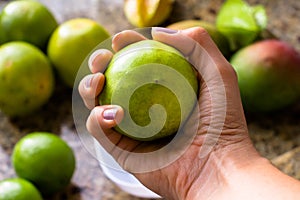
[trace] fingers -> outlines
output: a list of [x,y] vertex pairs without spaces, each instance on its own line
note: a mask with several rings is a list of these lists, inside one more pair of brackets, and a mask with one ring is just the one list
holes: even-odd
[[208,32],[203,28],[199,27],[196,27],[187,29],[181,31],[182,34],[187,36],[191,38],[197,42],[207,51],[209,55],[215,59],[220,58],[222,59],[222,62],[226,61],[226,60],[217,46],[210,36]]
[[98,106],[93,109],[88,118],[86,124],[87,130],[100,142],[106,138],[107,136],[113,143],[117,143],[120,138],[120,134],[114,134],[116,133],[112,128],[116,126],[119,122],[120,123],[124,116],[124,112],[122,108],[120,106],[112,105],[106,105],[102,106]]
[[[178,31],[164,28],[154,27],[152,29],[152,33],[153,39],[160,41],[174,47],[183,53],[183,54],[198,71],[202,77],[206,79],[205,81],[211,81],[220,82],[218,84],[225,82],[229,85],[236,84],[237,80],[234,70],[228,61],[227,61],[211,38],[206,30],[200,27],[196,27]],[[215,78],[222,76],[222,80]]]
[[123,119],[124,113],[123,109],[119,106],[115,105],[106,105],[102,106],[98,106],[93,109],[87,121],[87,127],[90,132],[94,132],[94,130],[99,130],[99,125],[103,131],[106,131],[112,128],[118,124]]
[[100,93],[103,88],[105,80],[105,78],[103,74],[101,73],[97,73],[95,74],[91,74],[86,76],[80,81],[79,86],[79,93],[81,96],[84,102],[85,106],[89,109],[91,109],[98,105],[98,101],[96,98]]
[[135,31],[130,30],[126,30],[116,34],[113,38],[112,43],[112,47],[115,52],[119,51],[120,50],[126,46],[133,43],[143,40],[147,39],[147,38]]
[[[201,77],[199,82],[201,87],[199,102],[200,113],[204,114],[209,105],[208,115],[202,115],[202,122],[201,126],[205,126],[205,132],[206,136],[203,144],[209,144],[202,146],[200,151],[199,156],[206,156],[211,151],[213,146],[217,143],[219,137],[225,121],[228,105],[227,106],[228,99],[231,101],[239,100],[238,91],[230,91],[229,85],[236,85],[236,82],[232,83],[233,77],[232,68],[214,43],[205,29],[198,27],[179,31],[167,30],[160,28],[152,28],[152,35],[154,39],[162,42],[174,47],[180,51],[198,71]],[[209,118],[207,126],[203,121]]]
[[85,106],[89,109],[91,109],[95,107],[98,103],[97,97],[100,93],[103,88],[105,80],[105,79],[104,75],[99,72],[104,72],[112,57],[113,57],[113,53],[108,50],[104,49],[100,49],[93,52],[93,53],[90,57],[88,63],[90,70],[93,74],[88,75],[86,76],[80,81],[78,89],[79,89],[79,93],[81,96],[84,102]]
[[206,30],[200,27],[196,27],[178,31],[174,30],[166,29],[167,28],[153,27],[152,32],[153,39],[160,41],[174,47],[183,53],[184,56],[190,58],[192,62],[198,62],[201,55],[206,54],[219,66],[224,66],[224,63],[227,63],[227,61],[222,54],[214,42],[211,38]]
[[217,47],[205,29],[200,27],[195,27],[183,30],[174,30],[158,27],[153,27],[152,29],[152,33],[153,39],[166,43],[176,48],[182,52],[186,56],[191,54],[194,50],[195,46],[195,42],[199,43],[210,55],[215,55],[222,56],[219,54],[221,54]]
[[[104,72],[112,57],[113,57],[113,53],[106,49],[99,49],[92,53],[92,54],[89,59],[88,64],[91,72],[94,73],[100,72]],[[115,52],[116,52],[128,45],[139,41],[147,39],[147,38],[140,34],[135,31],[130,30],[126,30],[116,34],[112,40],[112,47]]]
[[99,49],[95,51],[94,51],[90,57],[88,63],[89,68],[92,73],[103,72],[104,72],[112,57],[113,57],[113,53],[106,49]]

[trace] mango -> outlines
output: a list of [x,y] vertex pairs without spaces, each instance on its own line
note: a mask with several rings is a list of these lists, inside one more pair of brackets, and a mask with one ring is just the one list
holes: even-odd
[[271,39],[267,40],[259,41],[243,48],[236,52],[232,57],[230,61],[237,73],[241,95],[245,110],[251,112],[268,112],[277,111],[295,103],[300,97],[300,54],[291,46],[285,42],[275,39]]

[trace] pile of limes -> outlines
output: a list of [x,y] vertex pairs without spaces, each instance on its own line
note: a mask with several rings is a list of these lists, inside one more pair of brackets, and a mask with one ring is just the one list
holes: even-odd
[[15,145],[12,156],[12,163],[15,171],[19,178],[11,178],[0,181],[0,200],[15,199],[13,200],[26,199],[41,199],[41,196],[49,196],[65,188],[69,183],[75,169],[75,157],[72,150],[65,141],[55,134],[47,132],[35,132],[28,134],[19,140]]
[[[75,18],[59,24],[52,13],[42,4],[37,1],[18,0],[9,2],[0,12],[0,107],[0,111],[10,117],[24,117],[34,113],[49,101],[57,85],[56,80],[61,78],[65,85],[72,88],[78,70],[87,55],[101,42],[111,35],[99,24],[88,18]],[[69,184],[75,169],[75,155],[67,143],[54,133],[42,132],[28,133],[16,143],[12,156],[12,164],[18,177],[5,179],[0,181],[0,200],[9,199],[20,200],[40,200],[44,196],[49,196],[63,189]]]
[[52,95],[55,88],[55,76],[56,72],[66,85],[72,88],[76,77],[77,72],[85,58],[97,45],[111,35],[99,24],[91,19],[83,18],[74,18],[59,24],[52,13],[44,5],[36,1],[19,0],[10,2],[1,10],[0,17],[0,83],[0,110],[10,117],[15,117],[24,116],[32,113],[47,103]]

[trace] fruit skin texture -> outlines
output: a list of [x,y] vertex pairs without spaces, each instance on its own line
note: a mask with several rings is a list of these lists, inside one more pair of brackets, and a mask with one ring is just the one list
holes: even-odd
[[[162,43],[152,40],[145,40],[130,45],[124,48],[116,54],[114,56],[105,72],[106,82],[105,86],[99,98],[100,105],[115,104],[122,106],[125,111],[124,117],[122,121],[116,128],[117,131],[137,140],[145,141],[149,141],[168,136],[174,134],[178,130],[180,123],[186,119],[195,105],[195,100],[190,96],[185,96],[181,99],[177,98],[179,93],[183,93],[189,88],[176,84],[180,81],[171,73],[169,74],[163,71],[153,63],[158,63],[163,65],[170,69],[176,70],[175,72],[181,75],[191,89],[195,97],[198,89],[198,83],[196,74],[193,68],[177,50]],[[123,125],[127,128],[131,117],[137,125],[144,127],[150,124],[156,128],[160,126],[161,118],[161,112],[151,119],[151,111],[150,107],[155,104],[163,105],[167,115],[167,118],[161,130],[158,130],[155,135],[148,135],[150,131],[138,131],[134,129],[137,133],[133,135],[131,131],[124,131],[119,126]],[[173,89],[165,85],[168,83],[180,92],[175,93]],[[132,92],[132,88],[136,89],[128,99],[126,96],[127,94]],[[150,81],[140,85],[146,79],[150,79]],[[116,102],[114,102],[113,96],[117,96]],[[128,101],[129,107],[125,106]],[[182,106],[185,110],[181,112]]]
[[284,42],[274,39],[259,41],[240,50],[234,55],[230,61],[237,73],[240,90],[245,110],[252,112],[269,112],[281,109],[297,101],[300,96],[300,55],[290,46]]
[[75,158],[72,149],[68,146],[66,142],[59,137],[51,133],[43,132],[35,132],[26,135],[18,141],[14,148],[12,156],[12,160],[13,166],[18,176],[27,180],[31,181],[39,190],[45,197],[61,190],[68,185],[73,174],[75,167]]
[[0,181],[0,200],[42,200],[42,197],[39,191],[37,190],[33,184],[26,180],[21,178],[10,178]]
[[0,109],[6,114],[11,117],[22,116],[30,114],[47,102],[53,93],[55,80],[54,79],[54,75],[52,67],[48,59],[37,47],[25,42],[17,41],[19,42],[11,42],[4,44],[0,47]]
[[131,24],[137,27],[150,27],[159,25],[162,23],[168,18],[171,13],[173,6],[173,4],[174,0],[147,0],[143,1],[139,0],[125,0],[124,5],[124,11],[125,15]]
[[222,53],[226,58],[229,58],[231,54],[230,46],[228,41],[226,37],[220,32],[219,32],[214,24],[201,20],[183,20],[169,25],[167,28],[178,30],[181,30],[194,27],[199,27],[199,26],[205,29],[209,34],[218,47]]
[[91,51],[100,43],[106,39],[110,36],[108,32],[100,25],[96,22],[90,19],[82,18],[76,18],[67,21],[61,24],[53,33],[49,41],[47,52],[50,59],[62,79],[69,87],[73,87],[74,82],[76,78],[77,72],[84,60]]
[[56,20],[50,11],[44,6],[40,3],[35,1],[26,1],[23,0],[19,1],[15,1],[11,2],[4,7],[0,15],[0,44],[11,41],[15,41],[19,40],[28,42],[35,45],[43,50],[45,50],[50,36],[54,30],[58,25]]

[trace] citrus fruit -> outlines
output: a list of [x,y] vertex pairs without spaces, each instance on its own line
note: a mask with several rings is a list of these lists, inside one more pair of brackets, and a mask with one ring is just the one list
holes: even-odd
[[75,168],[75,158],[72,150],[65,141],[58,136],[51,133],[43,132],[35,132],[26,135],[17,142],[14,148],[12,156],[12,162],[15,170],[18,176],[25,179],[30,181],[40,190],[43,195],[47,196],[52,194],[61,190],[69,184]]
[[88,53],[89,53],[101,42],[109,37],[109,33],[100,25],[96,22],[90,19],[82,18],[76,18],[65,22],[58,27],[54,32],[51,37],[48,46],[48,55],[51,61],[54,65],[63,81],[69,86],[73,87],[77,72]]
[[48,59],[40,49],[28,43],[20,41],[15,41],[13,42],[6,43],[0,46],[0,83],[0,110],[10,116],[22,116],[33,112],[47,102],[52,94],[54,87],[54,76],[52,67]]
[[131,0],[125,0],[124,5],[124,11],[125,15],[131,24],[137,27],[148,27],[160,25],[162,23],[170,16],[173,6],[174,0],[153,0],[149,1]]
[[296,50],[285,42],[274,39],[260,41],[241,49],[235,53],[230,61],[237,73],[238,77],[238,81],[245,110],[249,112],[269,112],[281,109],[298,101],[300,97],[300,54],[296,52]]
[[36,1],[29,1],[21,0],[19,1],[13,1],[7,4],[3,9],[0,15],[0,29],[2,37],[0,39],[0,43],[19,40],[28,42],[35,45],[44,50],[45,50],[49,38],[52,33],[57,26],[57,22],[52,14],[45,6],[40,3]]
[[227,39],[221,32],[217,30],[217,27],[213,24],[206,21],[200,20],[183,20],[169,25],[167,28],[178,30],[181,30],[193,27],[195,27],[199,26],[205,29],[209,34],[220,50],[225,57],[230,57],[231,53],[231,52],[228,40]]
[[175,49],[169,46],[154,40],[144,40],[130,45],[124,48],[114,55],[105,73],[106,81],[105,87],[99,97],[99,101],[101,105],[110,104],[119,105],[124,109],[125,113],[121,123],[116,128],[117,131],[135,139],[145,141],[152,140],[168,136],[174,134],[180,127],[187,118],[195,104],[196,98],[195,98],[198,88],[198,84],[197,77],[192,65]]
[[10,178],[0,181],[0,200],[42,200],[41,194],[40,193],[34,185],[30,182],[24,179],[20,178]]

